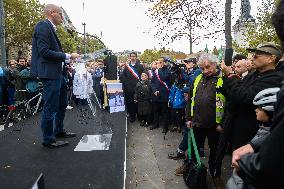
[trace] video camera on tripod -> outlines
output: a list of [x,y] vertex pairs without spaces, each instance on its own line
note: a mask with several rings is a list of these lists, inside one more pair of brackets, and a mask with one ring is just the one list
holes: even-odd
[[183,71],[181,70],[184,69],[186,67],[185,64],[175,62],[169,58],[164,58],[164,61],[170,63],[170,66],[171,74],[179,74]]

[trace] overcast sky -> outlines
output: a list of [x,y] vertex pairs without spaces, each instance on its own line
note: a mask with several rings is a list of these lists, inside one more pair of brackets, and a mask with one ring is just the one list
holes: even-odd
[[[153,37],[153,33],[148,31],[153,25],[149,17],[145,13],[147,9],[147,5],[140,3],[136,3],[135,0],[38,0],[42,3],[46,4],[50,3],[58,5],[64,8],[69,16],[73,24],[79,32],[83,32],[82,22],[86,22],[86,29],[87,33],[94,34],[100,36],[102,31],[102,39],[109,49],[113,50],[115,52],[126,50],[135,50],[142,51],[146,49],[152,49],[155,47],[159,49],[158,41]],[[213,49],[214,45],[218,47],[225,44],[224,39],[224,35],[221,35],[218,41],[213,41],[209,39],[203,41],[204,43],[193,47],[194,52],[205,48],[205,44],[208,44],[208,49]],[[177,41],[166,47],[174,50],[189,53],[188,42],[185,40],[181,41]],[[233,0],[232,11],[234,17],[232,24],[234,25],[237,18],[240,12],[240,8],[241,0]],[[251,15],[256,15],[257,6],[260,0],[250,0],[252,7]],[[83,12],[83,1],[85,5],[85,8]],[[219,0],[211,0],[216,2]]]

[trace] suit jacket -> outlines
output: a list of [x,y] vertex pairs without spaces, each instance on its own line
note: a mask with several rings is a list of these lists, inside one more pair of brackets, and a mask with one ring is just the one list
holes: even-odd
[[[161,83],[157,77],[156,73],[154,73],[152,78],[151,81],[151,86],[153,95],[152,98],[153,102],[168,102],[169,96],[169,91],[164,84]],[[166,84],[170,89],[170,79],[171,73],[167,66],[165,66],[158,70],[158,74],[161,80],[162,81],[166,83]],[[157,96],[154,95],[154,93],[157,91],[159,91],[159,95]]]
[[62,52],[61,44],[56,34],[51,22],[49,20],[45,20],[39,22],[35,27],[33,35],[32,48],[31,71],[32,76],[41,78],[52,79],[59,79],[62,74],[62,62],[64,62],[66,58],[66,54]]
[[[134,93],[135,91],[136,84],[138,83],[139,79],[138,79],[132,75],[132,73],[127,69],[129,68],[125,67],[121,75],[120,76],[120,80],[123,84],[124,92],[129,93]],[[143,71],[144,71],[144,67],[138,62],[136,62],[134,66],[134,70],[135,68],[137,72],[139,76],[140,78]]]

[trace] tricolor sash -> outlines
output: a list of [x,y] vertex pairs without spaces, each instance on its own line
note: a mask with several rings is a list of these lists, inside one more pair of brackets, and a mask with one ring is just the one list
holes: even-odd
[[160,82],[160,83],[164,85],[168,91],[170,90],[166,83],[160,79],[158,72],[158,69],[156,69],[155,72],[155,74],[157,78]]
[[130,65],[132,64],[126,64],[126,67],[130,72],[136,79],[140,80],[139,74],[138,73],[134,67],[132,66]]
[[153,73],[152,70],[148,70],[149,78],[152,78],[153,77]]

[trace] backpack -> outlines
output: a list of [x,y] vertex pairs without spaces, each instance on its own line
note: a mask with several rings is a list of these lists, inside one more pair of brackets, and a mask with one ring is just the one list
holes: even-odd
[[171,89],[169,97],[169,103],[171,107],[176,108],[184,108],[186,104],[185,98],[184,95],[185,91],[184,88],[179,88],[175,85],[173,85],[173,87]]

